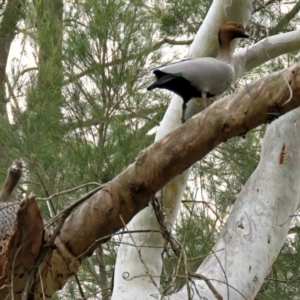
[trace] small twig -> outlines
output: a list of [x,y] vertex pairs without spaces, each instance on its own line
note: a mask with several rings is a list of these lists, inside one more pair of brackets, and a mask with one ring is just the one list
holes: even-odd
[[36,198],[36,201],[46,201],[51,199],[57,196],[58,196],[72,192],[73,192],[84,187],[91,185],[95,185],[102,186],[99,183],[95,182],[90,182],[85,184],[84,184],[67,190],[58,192],[49,196],[50,197],[44,198]]
[[39,269],[39,274],[41,286],[42,291],[43,299],[46,300],[45,298],[45,294],[44,289],[42,278],[40,270]]
[[[98,285],[100,285],[99,275],[97,273],[95,269],[95,267],[91,257],[88,257],[87,260],[88,263],[92,274],[97,282]],[[99,272],[100,274],[102,273],[100,272]]]
[[[38,177],[43,190],[44,190],[45,195],[48,197],[49,195],[45,184],[44,183],[43,176],[41,175],[39,165],[33,157],[32,162],[32,163],[36,170],[37,176]],[[52,219],[51,213],[56,214],[57,212],[52,201],[50,200],[46,202],[49,207],[49,213]]]
[[[43,180],[43,177],[40,172],[38,163],[37,163],[35,159],[33,159],[32,162],[33,166],[34,165],[38,179],[40,180],[40,185],[41,183],[42,189],[43,189],[45,194],[48,196],[48,192]],[[53,209],[54,211],[54,208]]]
[[75,279],[79,289],[79,291],[83,300],[86,300],[87,299],[84,294],[81,284],[78,278],[77,274],[75,274]]
[[293,96],[293,93],[289,83],[288,83],[287,79],[283,76],[283,77],[286,82],[289,89],[290,95],[289,99],[282,104],[282,106],[283,106],[290,102]]
[[[140,248],[136,245],[135,241],[132,236],[130,231],[128,231],[128,232],[133,243],[134,244],[139,256],[140,260],[144,266],[146,270],[147,275],[149,276],[151,281],[156,288],[160,293],[161,291],[159,287],[155,281],[147,265],[143,259],[141,254],[141,250],[137,248]],[[119,215],[120,218],[122,223],[123,223],[124,228],[126,228],[126,224],[123,219],[121,215]]]
[[[152,202],[153,207],[157,220],[160,225],[161,230],[162,230],[165,241],[165,249],[167,249],[167,245],[168,241],[171,247],[171,248],[175,254],[179,259],[176,270],[175,269],[172,275],[172,280],[169,286],[173,285],[178,274],[180,265],[180,261],[182,257],[182,248],[179,242],[172,237],[169,231],[166,226],[165,221],[164,214],[159,203],[157,198],[153,197]],[[168,287],[162,292],[164,293],[170,288]],[[188,296],[190,299],[190,292],[188,289]],[[187,276],[183,277],[187,280]],[[187,284],[187,288],[189,288],[188,286]]]
[[51,225],[56,221],[66,212],[74,209],[83,202],[88,199],[100,190],[103,189],[105,185],[102,185],[98,187],[87,193],[80,198],[75,202],[65,209],[61,211],[58,215],[49,222],[45,225],[47,226],[49,226]]
[[218,292],[207,277],[201,274],[193,273],[194,272],[189,272],[189,276],[192,277],[194,277],[205,281],[205,282],[216,298],[216,299],[221,300],[223,300],[223,298]]
[[291,218],[300,216],[297,214],[295,214],[290,216],[289,217],[284,223],[280,224],[279,225],[279,226],[283,226],[284,225],[291,220]]
[[[203,275],[197,274],[190,271],[189,265],[185,251],[183,247],[171,234],[167,229],[166,225],[164,221],[162,209],[161,209],[157,200],[158,199],[153,199],[153,201],[152,201],[157,218],[158,221],[161,226],[162,231],[164,232],[164,236],[169,243],[176,256],[181,257],[182,257],[184,262],[185,268],[186,277],[190,278],[191,277],[197,277],[205,281],[209,288],[218,300],[223,300],[222,296],[220,295],[211,283],[209,279],[208,279]],[[191,299],[189,284],[187,282],[187,287],[188,299]]]
[[[100,244],[99,243],[104,241],[112,237],[112,236],[124,234],[141,233],[149,232],[152,233],[163,233],[162,231],[158,230],[133,230],[129,231],[125,231],[113,233],[109,235],[107,235],[95,240],[93,244],[87,248],[87,250],[83,252],[83,253],[76,257],[76,259],[78,259],[82,256],[83,256],[90,252],[90,250],[96,246],[96,244]],[[139,247],[143,247],[145,246],[141,246]],[[130,245],[132,245],[131,243]],[[161,248],[160,246],[159,248]]]
[[[289,99],[282,104],[282,106],[283,106],[290,102],[293,96],[293,92],[288,81],[287,80],[282,74],[283,73],[280,73],[285,81],[289,90],[290,94],[290,95]],[[266,52],[264,48],[264,53],[267,55],[270,60],[272,59],[268,53],[267,50]]]
[[20,246],[16,252],[16,254],[14,256],[13,263],[12,261],[11,277],[11,299],[14,300],[14,272],[13,272],[15,265],[15,261],[17,256],[23,245],[20,245]]
[[274,278],[267,278],[264,280],[268,281],[271,281],[283,283],[288,284],[298,281],[300,278],[300,277],[298,277],[292,280],[282,280]]

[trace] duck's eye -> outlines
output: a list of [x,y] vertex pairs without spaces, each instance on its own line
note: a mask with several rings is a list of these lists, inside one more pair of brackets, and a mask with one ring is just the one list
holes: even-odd
[[238,25],[235,26],[238,28],[242,27],[238,24]]

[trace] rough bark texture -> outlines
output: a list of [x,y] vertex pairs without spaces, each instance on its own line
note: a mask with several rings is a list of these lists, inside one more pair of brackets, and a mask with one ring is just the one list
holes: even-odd
[[[115,232],[128,223],[133,216],[147,205],[152,196],[169,181],[205,155],[220,143],[234,136],[240,135],[274,117],[274,113],[284,114],[300,105],[300,63],[284,71],[272,74],[248,86],[242,90],[222,100],[218,101],[196,116],[189,120],[179,128],[140,153],[135,162],[88,200],[67,219],[53,245],[49,250],[37,273],[37,277],[31,290],[34,296],[30,299],[39,299],[48,298],[64,285],[70,276],[78,271],[80,260],[84,259],[95,246],[97,240]],[[29,270],[35,266],[36,259],[46,243],[50,239],[52,231],[48,229],[43,229],[43,220],[33,198],[23,202],[17,214],[17,219],[13,235],[7,238],[8,244],[3,241],[2,246],[0,289],[0,299],[5,299],[13,289],[15,299],[20,299],[25,285]],[[282,106],[290,97],[290,102]],[[13,268],[13,282],[11,272]]]

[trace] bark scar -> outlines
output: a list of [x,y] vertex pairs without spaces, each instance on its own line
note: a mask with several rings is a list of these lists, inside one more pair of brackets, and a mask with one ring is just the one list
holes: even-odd
[[290,86],[293,80],[294,82],[296,75],[296,71],[294,70],[292,70],[290,74],[290,77],[288,82]]
[[247,233],[243,234],[243,236],[246,241],[250,241],[252,240],[253,232],[252,223],[253,223],[251,219],[247,213],[245,211],[245,215],[246,217],[248,222],[249,230]]
[[285,157],[286,151],[286,147],[287,146],[283,145],[281,150],[279,162],[281,165],[284,164]]
[[270,123],[275,120],[281,115],[283,111],[282,107],[281,107],[276,103],[274,103],[274,104],[268,107],[266,122],[269,123]]
[[243,221],[242,218],[239,222],[238,220],[238,228],[244,229]]

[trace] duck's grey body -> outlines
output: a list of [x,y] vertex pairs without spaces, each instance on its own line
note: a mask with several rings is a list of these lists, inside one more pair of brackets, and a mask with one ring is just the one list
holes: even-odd
[[[194,97],[212,97],[223,93],[232,83],[234,76],[234,70],[231,65],[215,58],[206,57],[188,60],[165,66],[155,70],[153,72],[156,76],[158,80],[148,88],[149,91],[157,87],[168,89],[180,95],[186,102]],[[168,86],[172,80],[177,81],[172,87],[172,83],[169,89]],[[179,79],[181,78],[176,79],[176,76],[186,79],[189,82]],[[190,87],[191,89],[190,93],[187,92]],[[173,90],[177,87],[178,91]],[[187,88],[183,88],[185,84]],[[165,87],[160,86],[165,84]]]
[[192,98],[210,98],[221,94],[226,91],[233,81],[234,75],[234,69],[232,65],[230,47],[230,43],[233,39],[242,37],[247,38],[249,37],[242,25],[235,22],[229,22],[222,26],[219,32],[219,36],[220,50],[217,58],[206,57],[183,61],[165,66],[154,70],[153,72],[158,80],[148,87],[147,90],[151,90],[157,88],[167,89],[177,94],[183,98],[183,103],[182,122],[186,121],[184,117],[187,102]]

